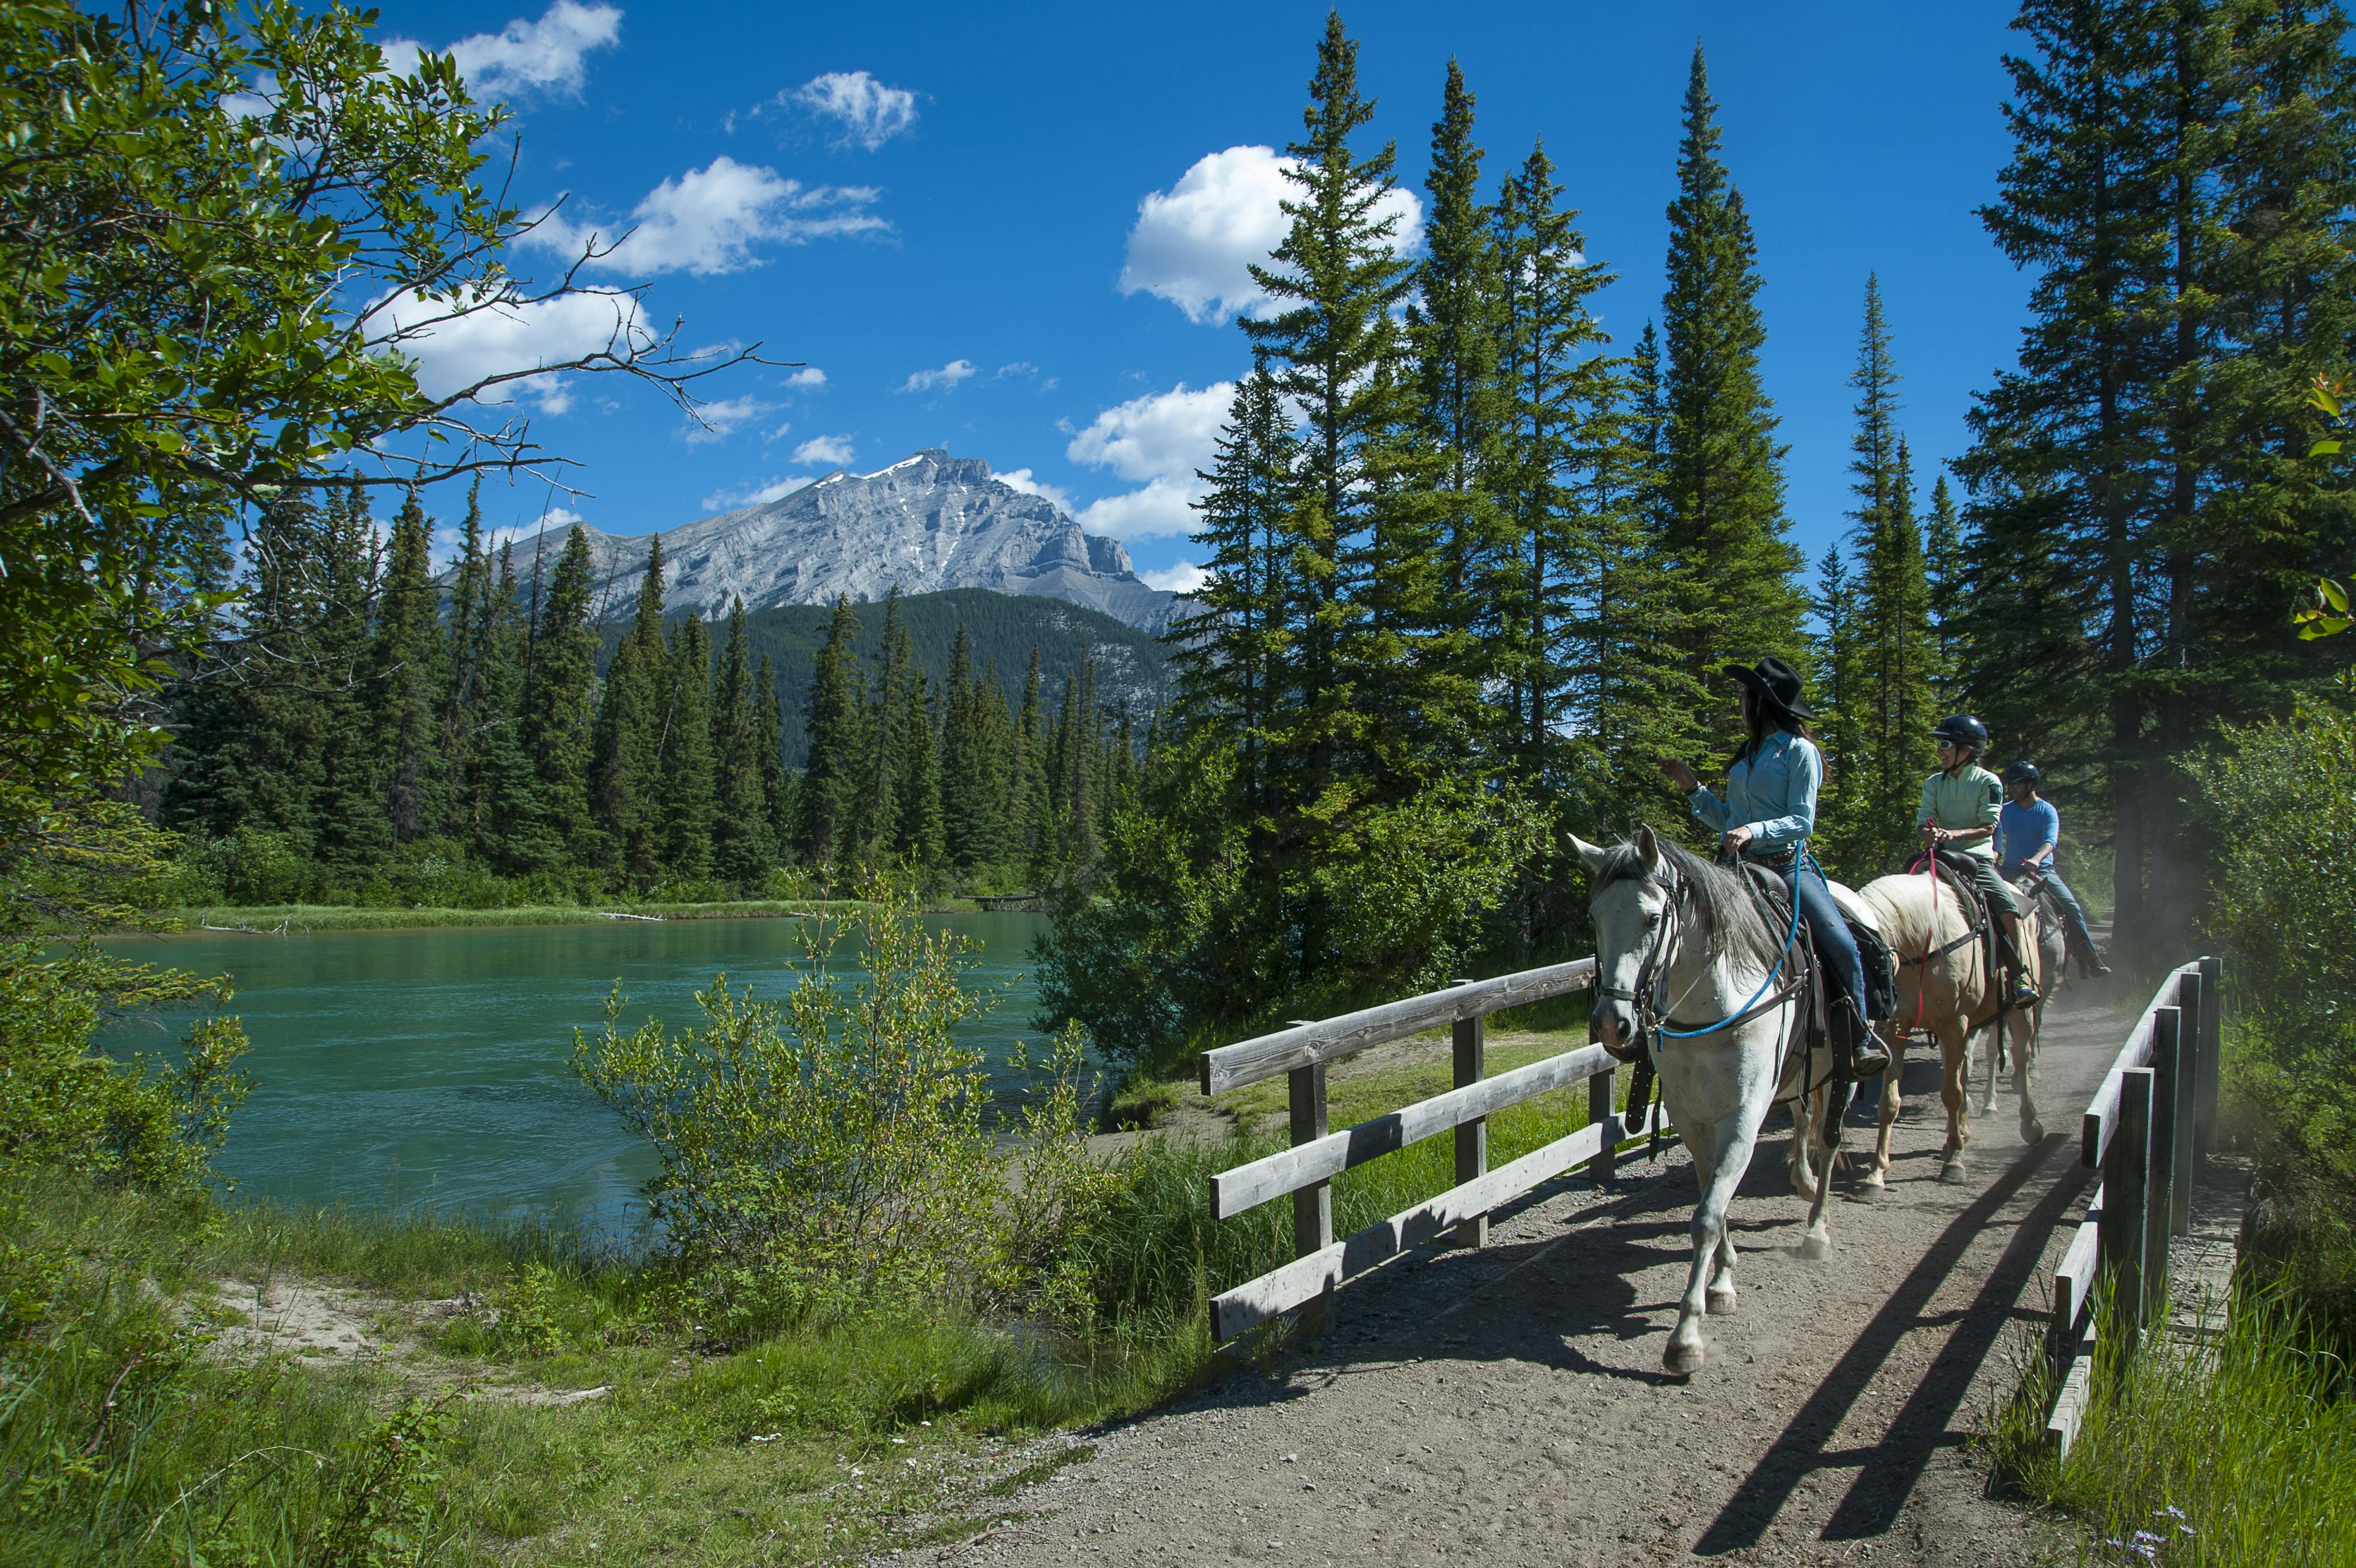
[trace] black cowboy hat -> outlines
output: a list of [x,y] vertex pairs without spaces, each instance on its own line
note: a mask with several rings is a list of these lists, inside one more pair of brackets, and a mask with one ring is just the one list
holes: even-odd
[[1803,720],[1815,716],[1802,698],[1802,680],[1798,672],[1782,660],[1772,655],[1762,659],[1754,668],[1730,664],[1723,671],[1746,686],[1773,708]]

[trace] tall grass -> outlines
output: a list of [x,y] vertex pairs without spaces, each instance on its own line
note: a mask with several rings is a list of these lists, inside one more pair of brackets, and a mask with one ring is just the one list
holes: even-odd
[[2082,1558],[2192,1568],[2356,1564],[2356,1409],[2344,1360],[2318,1347],[2293,1294],[2271,1287],[2241,1290],[2218,1337],[2204,1344],[2171,1343],[2153,1335],[2122,1369],[2115,1316],[2105,1304],[2091,1404],[2066,1459],[2057,1460],[2041,1442],[2051,1388],[2040,1354],[2027,1369],[2021,1396],[1998,1414],[1994,1443],[1999,1466],[2032,1498],[2075,1516],[2087,1532]]

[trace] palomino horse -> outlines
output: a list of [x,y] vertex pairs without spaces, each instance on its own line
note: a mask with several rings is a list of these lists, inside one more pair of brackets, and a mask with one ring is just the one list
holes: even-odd
[[[1972,935],[1971,917],[1954,889],[1921,874],[1885,875],[1855,891],[1834,883],[1833,896],[1852,917],[1876,929],[1899,960],[1896,1017],[1881,1029],[1893,1058],[1884,1079],[1874,1160],[1856,1197],[1871,1200],[1886,1192],[1893,1123],[1899,1115],[1903,1050],[1912,1031],[1922,1027],[1939,1039],[1944,1058],[1942,1097],[1949,1120],[1940,1179],[1954,1182],[1965,1178],[1965,1153],[1970,1139],[1969,1041],[1973,1033],[1997,1021],[2005,980],[1989,966],[1981,940]],[[2002,1008],[2019,1099],[2019,1132],[2025,1142],[2035,1144],[2046,1135],[2032,1098],[2031,1080],[2039,1008]],[[2032,978],[2040,970],[2040,941],[2033,913],[2023,923]],[[1990,1099],[1997,1065],[1990,1059]]]
[[[1725,1217],[1771,1105],[1782,1099],[1803,1098],[1829,1069],[1828,1060],[1803,1046],[1799,996],[1783,959],[1787,929],[1774,929],[1736,873],[1721,869],[1662,839],[1646,827],[1629,843],[1607,849],[1572,840],[1590,871],[1598,964],[1594,1018],[1602,1041],[1616,1049],[1643,1028],[1670,1117],[1694,1162],[1701,1196],[1690,1229],[1694,1249],[1687,1283],[1663,1361],[1671,1374],[1690,1375],[1703,1361],[1702,1316],[1730,1314],[1736,1305],[1735,1250]],[[1825,1183],[1815,1185],[1802,1251],[1821,1257],[1829,1248]],[[1795,1116],[1794,1141],[1804,1138],[1809,1118]]]

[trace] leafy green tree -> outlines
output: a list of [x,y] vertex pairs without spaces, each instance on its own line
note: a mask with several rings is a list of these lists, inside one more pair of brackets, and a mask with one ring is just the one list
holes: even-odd
[[428,397],[411,353],[430,333],[587,291],[610,295],[623,329],[603,350],[548,369],[609,367],[680,386],[723,361],[686,364],[641,326],[629,292],[530,287],[508,269],[503,248],[530,221],[477,183],[507,114],[471,103],[450,56],[426,53],[395,71],[368,36],[374,14],[335,9],[316,16],[282,0],[102,12],[58,0],[27,0],[0,9],[0,710],[19,719],[0,727],[0,815],[19,823],[49,788],[135,771],[162,737],[150,700],[174,653],[191,658],[225,623],[207,568],[240,512],[349,483],[405,486],[541,463],[521,424],[480,421],[474,398],[515,377],[504,371]]
[[[1662,325],[1665,353],[1661,482],[1665,542],[1684,585],[1684,620],[1710,631],[1689,650],[1688,665],[1701,678],[1732,657],[1748,660],[1770,654],[1804,663],[1803,596],[1794,583],[1801,559],[1788,541],[1776,418],[1763,384],[1760,356],[1765,341],[1755,242],[1744,204],[1719,156],[1720,134],[1701,49],[1697,46],[1689,73],[1677,169],[1678,194],[1668,209],[1670,233]],[[1697,730],[1731,745],[1737,737],[1724,690],[1712,684],[1694,719]]]

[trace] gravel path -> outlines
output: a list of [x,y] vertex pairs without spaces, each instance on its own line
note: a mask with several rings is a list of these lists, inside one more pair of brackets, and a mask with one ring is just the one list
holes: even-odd
[[[1420,1252],[1344,1289],[1327,1337],[1271,1369],[1232,1371],[1187,1401],[1078,1439],[1094,1452],[1019,1495],[980,1537],[894,1558],[930,1563],[1202,1563],[1599,1564],[1712,1558],[1744,1563],[2033,1564],[2067,1553],[2050,1526],[1988,1495],[1986,1470],[1965,1446],[2012,1382],[2011,1358],[2040,1314],[2062,1219],[2083,1202],[2092,1176],[2076,1166],[2077,1114],[2126,1032],[2106,983],[2062,998],[2045,1027],[2038,1096],[2051,1135],[2033,1150],[2019,1142],[2010,1089],[1975,1127],[1968,1181],[1940,1184],[1935,1053],[1910,1052],[1888,1197],[1833,1208],[1834,1256],[1818,1263],[1796,1256],[1805,1207],[1788,1191],[1781,1140],[1762,1146],[1732,1213],[1741,1256],[1738,1313],[1710,1321],[1709,1363],[1687,1382],[1663,1376],[1659,1360],[1686,1273],[1694,1181],[1682,1152],[1623,1163],[1621,1178],[1600,1193],[1582,1176],[1552,1185],[1496,1217],[1488,1249]],[[1847,1147],[1870,1153],[1870,1105],[1853,1109]]]

